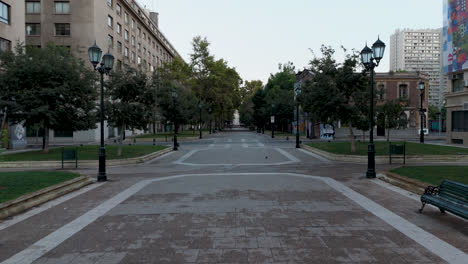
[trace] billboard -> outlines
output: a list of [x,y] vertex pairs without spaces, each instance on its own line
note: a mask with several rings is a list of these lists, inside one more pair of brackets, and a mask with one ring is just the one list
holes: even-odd
[[468,4],[468,0],[444,0],[443,11],[443,64],[445,74],[458,71],[468,69],[468,62],[467,58],[468,50],[468,12],[467,8]]

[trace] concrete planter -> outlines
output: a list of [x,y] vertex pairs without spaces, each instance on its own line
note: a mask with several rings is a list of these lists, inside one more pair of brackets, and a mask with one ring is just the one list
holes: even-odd
[[[424,162],[439,163],[468,163],[468,155],[406,155],[406,164],[411,163],[420,163]],[[334,161],[350,162],[359,163],[367,163],[368,156],[352,155],[343,155],[335,154],[311,147],[307,145],[301,144],[302,148],[327,158]],[[389,164],[389,156],[375,156],[375,160],[376,164]],[[402,163],[402,159],[399,159],[395,161],[395,165],[400,162]]]
[[[61,168],[62,164],[61,161],[22,161],[18,162],[0,162],[0,168]],[[162,150],[148,154],[144,156],[134,158],[115,160],[106,160],[106,166],[113,166],[133,164],[143,163],[144,162],[153,159],[171,151],[172,149],[168,147]],[[78,160],[78,168],[83,168],[98,167],[98,159],[94,160]],[[64,168],[75,168],[75,162],[69,161],[64,164]]]
[[16,199],[5,202],[0,204],[0,220],[24,211],[28,209],[56,198],[71,192],[89,184],[92,183],[92,179],[87,176],[83,176],[61,183],[39,190],[35,192],[24,195]]

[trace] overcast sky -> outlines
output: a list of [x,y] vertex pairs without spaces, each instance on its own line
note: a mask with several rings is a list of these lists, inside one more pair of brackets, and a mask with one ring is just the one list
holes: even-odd
[[[377,71],[389,71],[389,37],[398,28],[406,28],[417,29],[442,27],[442,5],[444,0],[288,0],[138,0],[141,4],[159,12],[160,29],[188,63],[191,51],[191,42],[194,36],[200,35],[208,38],[211,44],[211,53],[220,58],[226,59],[231,67],[235,67],[244,80],[258,80],[266,81],[271,73],[277,72],[279,63],[292,61],[298,70],[306,67],[312,56],[310,49],[319,54],[321,44],[330,45],[338,50],[342,44],[345,48],[361,50],[367,41],[371,46],[379,35],[387,45],[386,55]],[[337,56],[338,61],[342,59],[341,51]]]

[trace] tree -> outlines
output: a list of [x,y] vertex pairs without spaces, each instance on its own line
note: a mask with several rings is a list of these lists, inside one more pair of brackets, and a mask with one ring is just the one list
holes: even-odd
[[[388,100],[382,105],[377,108],[377,112],[380,113],[383,118],[378,120],[378,125],[384,127],[387,131],[387,141],[391,140],[390,139],[390,133],[391,129],[406,128],[408,122],[406,116],[403,112],[404,108],[402,102],[398,100]],[[403,117],[404,114],[404,119]]]
[[133,68],[125,65],[122,70],[119,70],[113,73],[107,84],[107,91],[108,100],[106,103],[106,112],[108,116],[108,122],[114,126],[120,128],[120,135],[119,146],[117,155],[121,156],[124,131],[128,128],[133,129],[144,129],[149,122],[151,112],[146,103],[151,92],[148,85],[148,78],[145,72],[143,72],[141,68]]
[[91,129],[96,127],[96,116],[97,110],[95,102],[97,97],[97,92],[94,86],[96,79],[96,74],[90,69],[84,66],[84,62],[73,56],[67,48],[48,43],[44,48],[28,47],[18,44],[15,53],[5,52],[0,55],[0,86],[2,90],[0,94],[0,109],[7,107],[9,121],[18,123],[23,122],[26,128],[38,124],[45,130],[43,148],[44,152],[48,153],[49,129],[58,130],[70,130],[74,131]]
[[255,124],[254,113],[254,105],[252,101],[252,98],[257,91],[264,88],[263,87],[262,81],[258,80],[253,81],[246,81],[241,88],[241,98],[242,102],[239,108],[240,122],[246,126],[251,126]]

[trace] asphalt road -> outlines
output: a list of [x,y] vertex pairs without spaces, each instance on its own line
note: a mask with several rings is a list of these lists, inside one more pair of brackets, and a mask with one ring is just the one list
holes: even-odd
[[[88,263],[295,263],[465,263],[468,258],[468,226],[466,221],[448,214],[442,216],[436,208],[427,207],[422,215],[416,212],[420,205],[418,197],[375,180],[365,179],[366,164],[336,163],[296,148],[294,141],[275,141],[267,136],[250,132],[224,132],[210,135],[199,141],[187,143],[181,142],[180,149],[143,164],[108,168],[108,182],[95,184],[0,223],[0,263],[65,263],[69,264]],[[95,175],[96,170],[81,170],[84,174]],[[390,166],[378,166],[378,171],[387,170]]]

